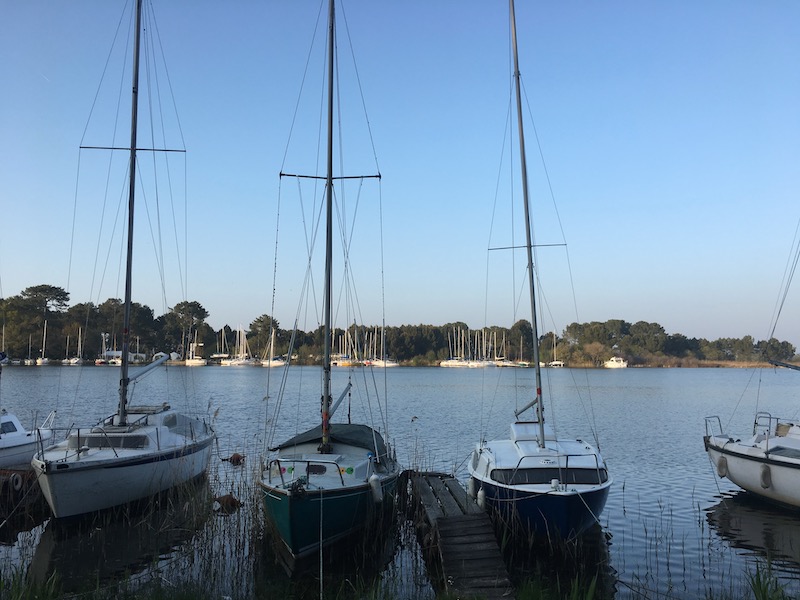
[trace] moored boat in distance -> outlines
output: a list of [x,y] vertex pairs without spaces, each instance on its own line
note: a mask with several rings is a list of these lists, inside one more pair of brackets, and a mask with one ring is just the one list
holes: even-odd
[[614,369],[619,368],[628,368],[628,362],[621,357],[615,356],[608,360],[603,363],[604,368]]

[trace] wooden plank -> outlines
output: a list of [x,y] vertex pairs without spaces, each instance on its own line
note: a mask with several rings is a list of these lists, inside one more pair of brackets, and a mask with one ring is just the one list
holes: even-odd
[[493,540],[472,540],[462,536],[458,541],[450,539],[449,538],[440,540],[440,544],[443,553],[450,552],[458,553],[465,548],[471,548],[477,551],[483,551],[487,550],[497,554],[497,543]]
[[438,503],[433,492],[424,477],[414,477],[412,483],[415,494],[420,501],[425,511],[428,521],[431,525],[435,524],[438,519],[445,515]]
[[441,478],[437,477],[428,477],[427,480],[440,503],[446,517],[464,515],[462,508],[452,495],[450,489],[445,486]]
[[447,554],[442,554],[443,561],[451,565],[456,566],[468,563],[473,563],[477,566],[484,567],[501,568],[505,573],[505,566],[497,552],[477,551],[470,553],[466,549],[459,552],[448,551]]
[[434,529],[425,536],[435,542],[439,561],[446,588],[461,598],[481,598],[485,600],[508,600],[514,598],[514,592],[497,541],[495,532],[487,513],[479,509],[473,500],[467,496],[466,491],[453,477],[437,473],[412,475],[412,491],[417,503],[424,511],[427,520]]
[[461,515],[452,516],[447,518],[448,523],[458,524],[462,523],[466,524],[477,523],[487,523],[491,527],[491,521],[488,516],[488,515],[484,513],[479,514]]
[[463,514],[477,514],[483,512],[477,505],[473,498],[469,497],[465,488],[454,478],[448,478],[443,480],[444,485],[449,489],[453,497],[460,504]]
[[453,519],[452,517],[442,518],[438,526],[442,532],[455,532],[467,534],[481,533],[494,534],[490,521],[472,517],[465,519]]
[[446,536],[442,536],[442,543],[447,546],[462,545],[485,545],[496,549],[498,546],[496,539],[493,535],[448,535]]

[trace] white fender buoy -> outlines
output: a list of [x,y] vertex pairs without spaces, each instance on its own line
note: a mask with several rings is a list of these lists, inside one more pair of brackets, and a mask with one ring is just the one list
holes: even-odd
[[467,484],[467,492],[468,496],[474,499],[476,498],[475,483],[475,482],[474,478],[470,477]]
[[486,500],[485,499],[486,495],[485,491],[483,487],[481,487],[479,491],[477,493],[477,499],[476,497],[477,504],[481,509],[485,509]]
[[383,502],[383,495],[380,478],[375,474],[373,473],[369,478],[368,482],[371,489],[372,494],[374,502],[379,503]]
[[765,489],[771,487],[771,473],[769,465],[764,464],[761,468],[761,472],[760,479],[761,487]]
[[14,491],[18,492],[22,490],[23,485],[23,481],[21,475],[17,473],[12,473],[10,477],[10,481]]
[[728,473],[728,469],[727,460],[725,456],[721,456],[717,463],[717,472],[720,477],[726,477]]

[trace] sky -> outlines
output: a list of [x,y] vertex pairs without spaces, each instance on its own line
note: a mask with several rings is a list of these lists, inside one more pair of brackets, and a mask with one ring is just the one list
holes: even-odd
[[[528,161],[539,263],[548,312],[543,329],[560,331],[572,321],[656,321],[669,333],[709,339],[767,336],[798,220],[800,180],[800,4],[792,0],[566,1],[517,2],[520,71],[525,92]],[[508,7],[503,0],[408,0],[398,3],[346,0],[339,9],[358,68],[359,87],[349,105],[365,106],[379,167],[383,240],[368,235],[371,253],[383,255],[383,282],[367,285],[359,304],[384,307],[383,312],[364,311],[367,322],[393,325],[465,321],[471,328],[513,324],[512,301],[500,302],[486,266],[508,260],[509,252],[487,250],[503,240],[490,230],[501,181],[518,175],[507,162],[510,71]],[[288,263],[273,284],[275,243],[303,237],[286,214],[276,228],[278,199],[289,186],[278,178],[285,154],[308,56],[322,47],[312,45],[320,2],[172,0],[154,6],[185,147],[185,186],[189,202],[186,283],[176,298],[167,299],[142,275],[134,282],[134,299],[160,312],[181,299],[198,300],[208,311],[212,327],[245,325],[271,310],[284,328],[296,317],[288,297],[302,285],[304,253],[278,252]],[[102,291],[92,277],[98,226],[77,190],[90,160],[78,150],[125,2],[97,0],[0,2],[0,295],[9,296],[41,283],[65,287],[75,302],[123,296],[118,278],[106,274]],[[800,347],[800,318],[791,314],[797,294],[791,294],[775,335]],[[294,128],[310,130],[319,117],[315,112]]]

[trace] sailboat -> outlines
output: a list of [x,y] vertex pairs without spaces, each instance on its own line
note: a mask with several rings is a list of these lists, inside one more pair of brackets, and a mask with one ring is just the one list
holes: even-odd
[[185,359],[185,366],[206,366],[208,361],[204,358],[197,355],[197,348],[204,345],[197,341],[197,332],[195,329],[193,341],[189,343],[189,347],[187,355]]
[[225,366],[254,366],[260,363],[250,355],[246,333],[240,325],[237,330],[235,348],[235,352],[233,356],[220,359],[220,365]]
[[[535,278],[522,109],[514,2],[510,0],[510,18],[513,52],[517,118],[526,238],[528,289],[530,297],[535,390],[533,399],[515,413],[508,438],[478,442],[468,462],[469,477],[468,488],[479,504],[500,518],[514,532],[557,535],[564,539],[572,539],[596,522],[605,504],[612,481],[601,453],[585,440],[558,438],[552,427],[545,423],[539,354]],[[536,410],[532,419],[524,420],[520,416],[530,409]]]
[[272,367],[270,368],[284,367],[287,365],[287,361],[283,357],[274,357],[275,328],[272,328],[268,353],[268,358],[262,360],[260,364],[264,367]]
[[24,360],[23,364],[27,366],[31,366],[36,364],[36,359],[32,358],[31,354],[32,350],[32,337],[29,333],[29,341],[28,356]]
[[130,154],[129,164],[126,275],[118,408],[116,412],[95,425],[71,428],[65,440],[47,448],[40,447],[31,461],[43,494],[55,517],[60,518],[94,512],[148,498],[163,491],[204,476],[208,468],[215,434],[210,424],[204,420],[178,412],[160,399],[157,405],[129,405],[129,396],[137,380],[167,360],[169,356],[165,355],[142,368],[135,375],[129,374],[134,210],[137,157],[137,129],[140,37],[142,28],[142,0],[137,0],[134,33]]
[[49,365],[49,358],[46,357],[46,349],[47,327],[47,320],[45,320],[43,330],[43,339],[42,343],[41,354],[36,360],[36,365]]
[[321,410],[315,408],[314,413],[321,414],[321,423],[271,448],[271,454],[260,482],[267,520],[292,560],[310,556],[361,530],[378,518],[394,496],[400,469],[387,443],[378,431],[365,424],[333,423],[332,418],[340,401],[347,396],[351,383],[347,385],[335,405],[332,400],[332,331],[333,229],[334,223],[333,194],[333,154],[335,13],[334,2],[330,0],[328,13],[327,84],[327,170],[325,178],[325,266],[323,296],[324,339]]
[[[705,418],[704,446],[718,476],[726,478],[741,488],[763,499],[796,508],[800,507],[800,420],[796,417],[778,417],[767,411],[759,410],[755,414],[751,433],[741,434],[724,430],[719,416],[710,416]],[[793,345],[778,342],[774,336],[776,327],[786,302],[800,254],[800,240],[795,238],[789,257],[783,283],[780,291],[768,342],[764,346],[767,361],[775,367],[800,371],[800,366],[785,361],[791,359],[796,351]],[[789,397],[795,402],[795,394]]]
[[79,328],[77,346],[77,351],[76,355],[68,359],[67,364],[70,366],[79,366],[83,365],[84,360],[83,360],[82,337],[82,330],[83,329]]

